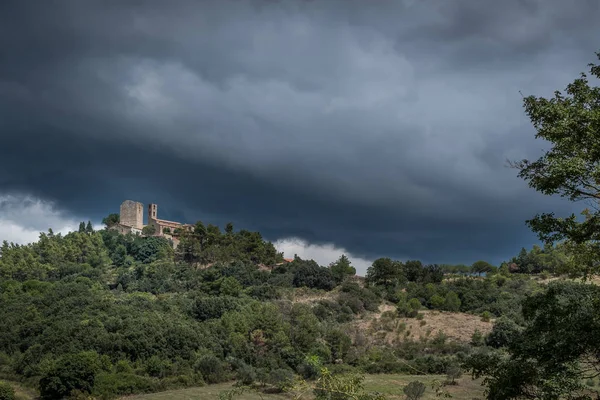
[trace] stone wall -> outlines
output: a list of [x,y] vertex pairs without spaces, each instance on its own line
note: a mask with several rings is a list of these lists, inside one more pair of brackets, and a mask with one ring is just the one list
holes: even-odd
[[120,224],[116,224],[112,226],[108,229],[119,231],[118,232],[125,235],[130,233],[136,235],[142,235],[142,230],[141,230],[137,228]]
[[120,223],[126,226],[130,226],[141,230],[143,227],[143,208],[144,208],[142,203],[136,202],[130,200],[126,200],[121,204],[120,209]]

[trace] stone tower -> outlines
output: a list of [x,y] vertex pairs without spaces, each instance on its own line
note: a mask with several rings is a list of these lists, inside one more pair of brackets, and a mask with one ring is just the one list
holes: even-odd
[[157,218],[157,204],[149,204],[148,207],[148,223],[149,225],[151,220],[156,220]]
[[129,200],[125,200],[120,207],[120,223],[123,225],[133,227],[139,229],[143,229],[143,205],[142,203]]

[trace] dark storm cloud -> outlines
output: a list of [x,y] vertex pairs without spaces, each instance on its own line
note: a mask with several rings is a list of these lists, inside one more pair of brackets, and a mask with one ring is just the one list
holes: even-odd
[[566,206],[534,194],[504,166],[505,159],[537,155],[542,144],[534,141],[532,130],[522,112],[520,92],[547,95],[567,84],[591,59],[598,46],[598,2],[524,1],[492,2],[374,1],[263,1],[163,2],[31,1],[3,2],[0,6],[0,193],[24,192],[51,200],[74,215],[101,218],[126,198],[159,203],[159,213],[166,218],[193,221],[200,218],[221,225],[230,220],[239,226],[259,230],[271,240],[294,236],[316,243],[332,243],[366,259],[383,255],[418,258],[433,262],[471,262],[480,257],[498,262],[535,241],[522,222],[539,211],[566,210]]

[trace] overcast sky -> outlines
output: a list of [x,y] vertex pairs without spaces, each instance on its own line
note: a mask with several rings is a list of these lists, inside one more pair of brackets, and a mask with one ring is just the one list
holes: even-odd
[[187,222],[201,221],[222,225],[231,220],[236,227],[257,230],[291,256],[295,253],[327,264],[345,251],[363,273],[370,261],[380,256],[440,263],[471,263],[481,258],[497,264],[536,242],[523,221],[542,211],[569,212],[569,205],[538,195],[505,166],[505,160],[538,156],[545,145],[533,139],[535,134],[523,111],[521,94],[549,95],[563,88],[595,59],[594,52],[600,49],[600,2],[551,0],[491,1],[456,0],[336,1],[332,0],[292,1],[47,1],[0,1],[0,240],[24,242],[36,239],[38,231],[70,229],[83,219],[98,223],[125,199],[159,203],[159,217]]

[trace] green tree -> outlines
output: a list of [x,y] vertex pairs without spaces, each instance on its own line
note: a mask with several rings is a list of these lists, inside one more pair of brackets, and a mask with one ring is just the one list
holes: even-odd
[[90,234],[94,233],[94,231],[93,227],[90,220],[89,222],[88,220],[85,230],[86,233]]
[[482,346],[485,344],[485,338],[483,334],[477,328],[473,334],[472,333],[470,344],[477,347]]
[[85,222],[81,221],[79,225],[78,232],[81,233],[85,233],[86,231],[86,227]]
[[462,375],[462,370],[459,365],[455,364],[450,364],[452,365],[449,365],[446,371],[447,377],[447,381],[452,385],[456,384],[456,379],[459,379]]
[[[550,99],[528,95],[524,100],[525,111],[536,130],[536,137],[547,141],[552,146],[536,161],[526,160],[508,163],[518,170],[518,176],[528,182],[529,186],[546,195],[558,195],[574,202],[589,201],[596,204],[600,198],[600,87],[590,85],[587,73],[583,73],[566,87],[565,94],[557,90]],[[574,257],[571,266],[577,275],[585,277],[600,272],[600,209],[596,206],[582,211],[583,220],[574,214],[567,217],[558,217],[553,213],[541,213],[526,222],[543,242],[550,243],[561,240],[565,240],[572,245],[569,249]],[[600,66],[592,63],[589,67],[589,75],[595,78],[600,78]],[[600,60],[600,53],[595,54]]]
[[207,237],[207,229],[205,225],[204,225],[202,221],[197,221],[194,227],[194,234],[200,243],[202,247]]
[[106,217],[102,219],[102,223],[108,228],[112,227],[120,222],[120,215],[118,214],[114,213],[110,214]]
[[350,261],[346,255],[341,255],[340,258],[333,263],[329,266],[331,271],[334,278],[338,284],[342,282],[347,276],[352,276],[356,274],[356,269],[352,266]]
[[403,266],[401,262],[393,260],[389,258],[379,258],[374,261],[371,267],[369,267],[367,271],[366,280],[369,284],[390,287],[395,287],[401,280],[403,276]]
[[471,268],[471,272],[481,275],[485,273],[489,273],[493,271],[494,267],[489,263],[481,260],[474,263]]
[[235,297],[239,296],[239,295],[243,288],[237,279],[233,277],[226,277],[221,281],[220,288],[220,294],[226,296],[231,296]]
[[432,308],[436,309],[440,309],[444,305],[445,299],[439,295],[435,294],[429,299]]
[[403,268],[406,279],[410,282],[414,282],[419,281],[423,273],[423,264],[418,260],[409,260],[404,264]]
[[328,269],[320,266],[312,260],[305,261],[303,260],[297,259],[292,262],[298,265],[293,277],[293,285],[296,287],[306,287],[327,290],[331,290],[336,286],[331,271]]
[[45,372],[39,382],[40,396],[43,399],[53,399],[64,398],[68,396],[74,391],[79,391],[85,393],[91,393],[96,375],[101,371],[106,368],[100,356],[95,352],[82,352],[74,354],[66,354],[56,360],[49,370]]
[[116,266],[125,266],[128,253],[127,255],[127,248],[123,244],[119,244],[116,248],[114,252],[111,256],[111,258]]
[[512,320],[505,317],[500,317],[495,323],[490,334],[486,337],[485,341],[488,346],[498,348],[506,346],[517,340],[521,330],[519,326]]
[[148,225],[144,227],[143,226],[142,233],[143,235],[148,236],[152,236],[156,233],[156,229],[154,225]]
[[446,295],[444,301],[444,308],[449,311],[453,311],[454,312],[459,311],[461,305],[461,301],[458,295],[454,292],[453,291],[449,291]]
[[548,399],[579,398],[585,380],[596,375],[600,365],[600,357],[596,350],[600,345],[600,290],[599,286],[568,282],[551,282],[546,291],[539,292],[527,298],[523,304],[524,328],[517,328],[507,321],[506,326],[488,337],[488,344],[505,346],[506,356],[498,352],[478,352],[469,357],[466,364],[473,372],[475,377],[486,376],[484,381],[487,387],[488,399],[508,399],[531,398]]

